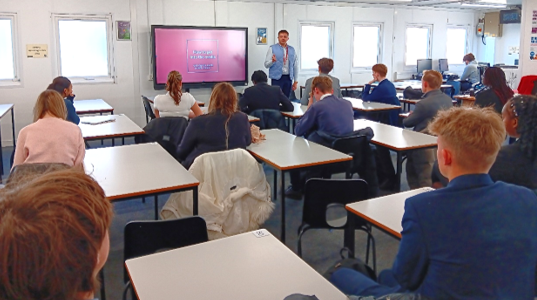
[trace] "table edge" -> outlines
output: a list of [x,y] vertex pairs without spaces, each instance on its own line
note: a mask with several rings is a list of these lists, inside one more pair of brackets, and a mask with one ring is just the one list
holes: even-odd
[[400,232],[395,231],[388,227],[365,215],[353,209],[348,205],[346,205],[346,209],[354,214],[359,217],[363,219],[377,227],[380,228],[395,237],[401,239],[402,237]]
[[191,188],[192,187],[199,186],[200,182],[196,182],[198,183],[193,183],[176,186],[174,186],[162,188],[152,190],[137,192],[130,193],[113,196],[107,196],[106,198],[110,201],[120,201],[123,199],[140,197],[147,196],[163,192],[172,191],[183,189]]

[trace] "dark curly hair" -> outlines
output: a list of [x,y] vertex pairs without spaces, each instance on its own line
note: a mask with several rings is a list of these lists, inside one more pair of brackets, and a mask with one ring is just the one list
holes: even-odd
[[511,111],[518,119],[517,131],[520,135],[518,142],[523,153],[535,163],[537,156],[537,97],[528,95],[518,95],[511,99],[508,104]]

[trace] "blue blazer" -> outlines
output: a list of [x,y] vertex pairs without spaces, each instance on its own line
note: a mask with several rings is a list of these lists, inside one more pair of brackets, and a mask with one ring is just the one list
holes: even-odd
[[67,109],[67,115],[66,120],[71,122],[77,125],[79,125],[80,121],[80,119],[76,112],[73,101],[74,101],[74,96],[69,96],[65,98],[64,97],[64,101]]
[[[401,105],[399,100],[397,97],[397,93],[395,87],[392,82],[387,79],[380,82],[372,91],[371,89],[371,85],[367,84],[364,87],[362,94],[362,100],[366,101],[377,102],[388,104],[397,105]],[[382,116],[380,122],[394,126],[399,126],[399,115],[400,111],[396,110],[392,110]]]
[[412,197],[406,200],[405,211],[402,222],[402,238],[393,268],[394,275],[401,287],[433,299],[534,299],[535,274],[537,262],[537,197],[531,190],[502,182],[493,182],[488,174],[462,175],[452,180],[445,188]]

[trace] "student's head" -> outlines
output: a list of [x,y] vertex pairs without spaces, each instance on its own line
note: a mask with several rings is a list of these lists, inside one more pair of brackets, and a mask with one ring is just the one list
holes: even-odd
[[215,85],[211,94],[210,98],[210,102],[208,110],[208,114],[213,114],[218,111],[222,114],[229,117],[237,110],[237,94],[235,90],[232,85],[226,82],[222,82]]
[[266,83],[268,80],[267,76],[265,72],[261,70],[257,70],[252,74],[251,79],[254,84],[261,83]]
[[518,143],[520,146],[523,153],[529,158],[533,160],[537,158],[537,96],[519,95],[509,100],[504,106],[502,112],[502,117],[507,132],[511,137],[519,138]]
[[422,83],[422,90],[425,94],[426,93],[433,90],[440,89],[440,88],[442,84],[443,78],[440,72],[433,70],[427,70],[423,72]]
[[312,83],[312,92],[313,96],[316,100],[320,100],[320,97],[324,95],[325,94],[333,94],[332,81],[329,76],[318,76],[313,78]]
[[57,91],[53,90],[45,90],[39,95],[33,110],[34,116],[34,122],[48,114],[55,117],[60,118],[65,120],[67,116],[67,109],[63,98]]
[[280,30],[278,33],[278,40],[280,45],[284,46],[286,45],[288,40],[289,40],[289,34],[287,30]]
[[51,89],[57,91],[64,98],[72,94],[72,86],[71,82],[68,78],[61,76],[55,78],[51,84],[47,87],[47,89]]
[[106,260],[109,252],[109,238],[108,231],[112,217],[112,206],[105,196],[104,192],[97,182],[81,171],[72,169],[56,171],[23,180],[0,191],[0,299],[88,299],[80,295],[92,295],[98,284],[96,277]]
[[514,94],[507,84],[505,75],[504,71],[500,68],[496,67],[490,67],[485,71],[483,80],[483,84],[492,88],[499,98],[503,106]]
[[172,70],[168,75],[167,83],[166,85],[166,89],[169,93],[169,95],[173,98],[175,105],[179,105],[182,94],[182,76],[178,71]]
[[501,146],[505,138],[505,128],[499,115],[491,108],[481,108],[453,107],[453,108],[439,112],[436,117],[428,126],[430,132],[438,136],[438,148],[437,153],[440,172],[446,177],[451,180],[456,171],[459,174],[470,174],[487,173],[494,162]]
[[475,56],[471,53],[466,54],[463,58],[463,62],[467,65],[471,62],[475,60]]
[[383,79],[386,77],[388,70],[387,66],[383,64],[376,64],[372,67],[372,71],[374,79],[378,81]]
[[331,72],[334,66],[334,62],[332,59],[328,58],[321,58],[321,59],[317,61],[319,70],[320,74],[321,73],[327,74]]

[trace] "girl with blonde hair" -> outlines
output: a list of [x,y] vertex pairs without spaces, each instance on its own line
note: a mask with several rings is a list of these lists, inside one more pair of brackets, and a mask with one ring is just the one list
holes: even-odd
[[85,147],[80,128],[76,125],[66,120],[67,112],[64,100],[60,94],[53,90],[46,90],[40,94],[34,107],[34,122],[21,130],[18,137],[16,147],[13,166],[25,163],[63,163],[69,166],[82,166],[85,153]]
[[247,115],[237,110],[237,95],[235,90],[231,84],[227,83],[219,83],[215,85],[210,98],[210,103],[207,115],[203,115],[190,121],[182,140],[178,148],[177,157],[187,169],[189,168],[195,158],[202,154],[209,152],[228,150],[239,148],[245,149],[251,142],[251,135],[250,126]]
[[164,95],[159,95],[154,98],[154,108],[156,117],[176,117],[193,118],[202,114],[202,112],[195,99],[190,93],[182,93],[182,76],[179,72],[174,70],[169,73],[166,88],[167,93]]

